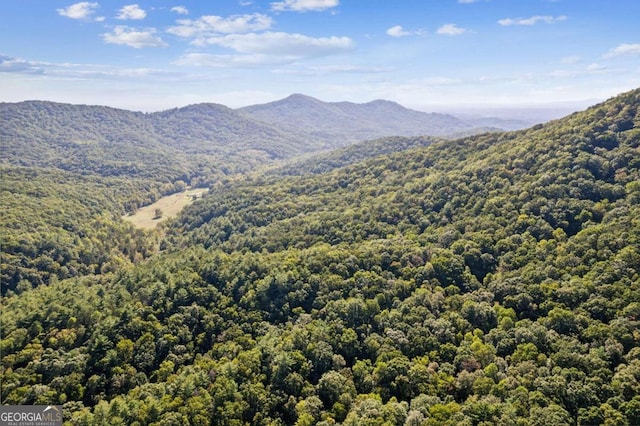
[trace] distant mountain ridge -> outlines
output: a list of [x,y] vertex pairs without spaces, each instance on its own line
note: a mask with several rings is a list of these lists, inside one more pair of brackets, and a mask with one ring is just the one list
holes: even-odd
[[346,102],[324,102],[306,95],[294,94],[284,99],[265,104],[248,106],[236,110],[249,117],[293,132],[307,132],[316,137],[326,141],[344,140],[342,146],[355,142],[389,136],[440,136],[472,130],[473,124],[447,114],[427,113],[408,109],[392,101],[376,100],[361,104]]

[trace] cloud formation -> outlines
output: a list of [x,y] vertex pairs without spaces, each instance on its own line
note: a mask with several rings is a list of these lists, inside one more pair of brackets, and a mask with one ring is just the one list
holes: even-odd
[[620,45],[610,50],[605,54],[605,58],[612,58],[625,55],[640,55],[640,43],[630,44],[625,43]]
[[267,65],[283,65],[310,58],[315,58],[341,54],[353,49],[354,45],[353,41],[347,37],[336,37],[314,38],[299,34],[293,34],[278,32],[266,32],[264,33],[232,34],[223,36],[213,37],[203,40],[206,44],[215,45],[233,50],[236,54],[227,54],[187,53],[173,63],[177,65],[221,67],[255,67]]
[[540,22],[550,24],[561,22],[568,18],[564,15],[555,17],[553,16],[545,16],[537,15],[527,18],[507,18],[499,20],[498,23],[503,26],[512,26],[516,25],[527,26],[532,26]]
[[98,7],[98,3],[83,2],[79,2],[71,5],[65,8],[57,9],[58,14],[61,16],[67,17],[72,19],[85,20],[89,19],[96,11]]
[[349,37],[327,37],[315,38],[303,35],[280,32],[264,32],[266,33],[231,34],[223,36],[207,38],[206,43],[228,48],[244,54],[260,54],[299,58],[327,56],[352,50],[355,44]]
[[392,37],[402,37],[411,35],[412,33],[405,30],[404,29],[401,25],[397,25],[387,29],[386,34]]
[[127,5],[123,7],[118,11],[120,12],[116,19],[123,20],[140,20],[146,18],[146,12],[137,5],[139,4],[130,4],[132,5]]
[[266,30],[271,27],[273,22],[272,18],[266,15],[255,13],[257,14],[236,15],[225,18],[213,15],[203,16],[194,20],[187,19],[177,20],[178,25],[168,29],[167,32],[174,35],[185,38],[193,38],[195,44],[203,44],[204,39],[221,34],[232,34]]
[[118,26],[114,28],[113,32],[102,34],[103,40],[107,43],[111,44],[124,45],[135,48],[154,47],[165,47],[168,45],[161,38],[156,35],[157,30],[153,29],[139,30],[125,26]]
[[146,79],[150,77],[159,78],[168,81],[185,78],[185,73],[179,72],[148,68],[120,68],[102,64],[72,63],[65,62],[61,63],[26,60],[5,55],[0,55],[0,72],[19,74],[42,75],[51,78],[55,78],[67,80],[74,80],[99,79],[106,80],[127,78],[130,79]]
[[469,31],[468,30],[457,26],[456,24],[446,24],[441,26],[441,27],[437,29],[436,33],[442,35],[447,35],[451,36],[460,35],[465,33]]
[[189,13],[188,9],[186,7],[182,6],[175,6],[170,9],[170,11],[174,12],[181,15],[188,15]]
[[5,55],[0,55],[0,73],[12,73],[35,74],[44,74],[44,70],[39,63],[24,60],[24,59],[12,57]]
[[333,8],[339,6],[339,0],[286,0],[278,2],[271,2],[271,11],[293,11],[297,12],[316,11],[321,11]]

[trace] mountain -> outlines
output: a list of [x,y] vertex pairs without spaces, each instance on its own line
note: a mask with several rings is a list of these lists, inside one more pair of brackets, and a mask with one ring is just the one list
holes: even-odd
[[[101,106],[75,105],[38,101],[0,104],[2,123],[0,135],[3,145],[2,164],[49,167],[80,173],[96,173],[103,176],[130,176],[161,177],[164,181],[186,180],[207,170],[224,168],[226,174],[246,170],[269,161],[346,146],[358,142],[390,136],[461,135],[485,130],[449,115],[431,114],[410,110],[392,102],[379,100],[363,104],[344,102],[328,103],[303,95],[293,95],[281,101],[234,110],[219,104],[199,104],[153,113],[141,113]],[[198,156],[199,167],[194,165],[193,156]]]
[[464,135],[487,131],[449,115],[425,113],[411,110],[392,102],[379,100],[363,104],[344,102],[328,103],[303,95],[293,95],[281,101],[234,110],[219,104],[199,104],[153,113],[141,113],[101,106],[75,105],[38,101],[0,104],[2,123],[0,134],[3,146],[2,163],[32,167],[52,167],[76,173],[93,173],[103,176],[139,176],[167,182],[199,180],[211,181],[212,176],[242,172],[271,161],[350,145],[357,142],[391,136]]
[[[178,152],[168,149],[157,137],[152,126],[145,119],[144,114],[100,106],[72,105],[49,102],[30,101],[13,104],[5,103],[0,104],[0,114],[2,121],[0,132],[3,149],[1,160],[3,164],[44,167],[53,167],[65,170],[78,171],[91,171],[106,175],[111,174],[136,174],[137,165],[158,165],[162,167],[169,167]],[[150,166],[149,173],[156,173],[159,168]]]
[[0,134],[3,144],[2,162],[6,164],[57,168],[69,171],[114,176],[164,176],[171,181],[198,172],[193,166],[193,155],[208,164],[207,168],[224,163],[227,170],[243,170],[260,163],[328,149],[383,136],[441,134],[472,130],[471,126],[451,116],[416,112],[389,101],[376,101],[365,104],[339,103],[326,103],[301,95],[293,95],[286,99],[270,104],[234,110],[218,104],[201,104],[146,114],[100,106],[64,104],[40,101],[0,104],[2,123]]
[[[2,384],[0,395],[3,404],[62,404],[65,421],[71,424],[296,424],[539,425],[640,424],[640,107],[640,88],[568,117],[520,131],[483,134],[452,140],[393,139],[373,144],[381,155],[367,155],[355,148],[362,161],[351,161],[338,151],[335,164],[323,154],[318,162],[328,167],[289,175],[254,171],[215,187],[156,235],[160,251],[132,264],[109,262],[101,271],[30,288],[23,279],[20,292],[2,299]],[[32,183],[32,175],[12,178],[12,185],[28,185],[24,192],[42,198],[46,209],[57,203],[47,181],[55,179],[62,185],[71,175],[57,172]],[[83,255],[104,250],[98,242],[110,239],[104,228],[98,228]],[[53,267],[68,254],[53,252],[41,259],[42,267]],[[97,184],[82,192],[84,197],[101,190]],[[90,200],[97,210],[104,201],[95,195]],[[73,186],[65,185],[64,197],[73,197]],[[52,250],[49,245],[31,250]]]
[[192,169],[192,156],[199,155],[198,160],[213,163],[227,162],[226,167],[233,168],[235,164],[242,168],[243,164],[287,157],[323,148],[310,138],[288,133],[251,119],[221,105],[209,104],[193,105],[168,111],[146,114],[100,106],[72,105],[47,102],[32,101],[12,104],[6,103],[0,104],[3,125],[0,132],[3,144],[2,162],[6,164],[57,168],[78,172],[92,172],[104,175],[125,175],[164,176],[169,171],[178,176]]
[[285,158],[307,152],[317,151],[326,147],[307,135],[279,129],[271,125],[257,121],[225,106],[217,104],[197,104],[171,110],[149,114],[148,118],[157,134],[170,145],[190,153],[222,152],[229,153],[237,153],[247,150],[252,150],[266,153],[269,158]]
[[315,137],[333,144],[334,147],[344,146],[354,142],[390,136],[418,136],[425,135],[440,136],[472,129],[473,125],[449,115],[419,112],[405,108],[394,102],[378,100],[362,104],[346,102],[324,102],[311,97],[299,94],[294,94],[284,99],[266,104],[249,106],[237,110],[249,117],[290,131],[307,133]]

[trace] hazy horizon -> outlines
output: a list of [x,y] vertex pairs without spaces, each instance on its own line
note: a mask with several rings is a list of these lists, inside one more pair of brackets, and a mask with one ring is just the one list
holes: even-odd
[[138,111],[158,111],[206,101],[235,108],[274,101],[299,92],[328,102],[343,101],[362,103],[375,99],[387,99],[420,111],[445,111],[454,108],[509,108],[549,106],[560,102],[585,105],[585,100],[601,101],[640,86],[640,40],[634,16],[640,16],[640,2],[621,0],[612,5],[604,0],[565,1],[561,0],[535,0],[524,2],[501,0],[446,0],[431,2],[412,0],[391,3],[378,0],[363,3],[341,0],[228,1],[211,4],[189,0],[158,3],[152,0],[128,4],[116,1],[30,0],[22,2],[0,2],[0,101],[11,102],[34,99],[69,103],[103,105]]
[[[560,118],[569,114],[583,110],[598,103],[605,101],[607,99],[593,99],[571,102],[557,102],[545,104],[521,104],[507,105],[485,104],[427,105],[408,105],[387,99],[372,99],[361,102],[354,102],[346,100],[329,101],[304,94],[300,94],[328,103],[339,102],[351,102],[355,104],[362,104],[379,100],[385,100],[395,102],[404,107],[413,110],[426,113],[448,114],[463,118],[496,118],[526,121],[532,124]],[[282,100],[298,93],[293,93],[285,97],[255,104],[245,104],[238,106],[223,105],[217,102],[210,102],[206,101],[153,109],[140,109],[123,107],[101,103],[81,102],[83,103],[67,102],[51,99],[25,99],[13,101],[0,101],[12,103],[27,102],[50,102],[83,105],[101,106],[144,113],[151,113],[186,107],[190,105],[211,103],[218,104],[234,109],[239,109],[250,106],[266,104]]]

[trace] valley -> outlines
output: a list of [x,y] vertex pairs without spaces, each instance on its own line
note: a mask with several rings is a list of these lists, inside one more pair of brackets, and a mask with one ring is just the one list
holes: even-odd
[[383,100],[362,104],[324,102],[302,95],[238,110],[215,104],[201,104],[155,113],[138,113],[104,107],[37,102],[1,103],[2,168],[0,362],[2,404],[62,404],[65,424],[360,425],[542,425],[639,424],[640,414],[640,88],[559,119],[512,131],[480,128],[455,117],[420,113]]

